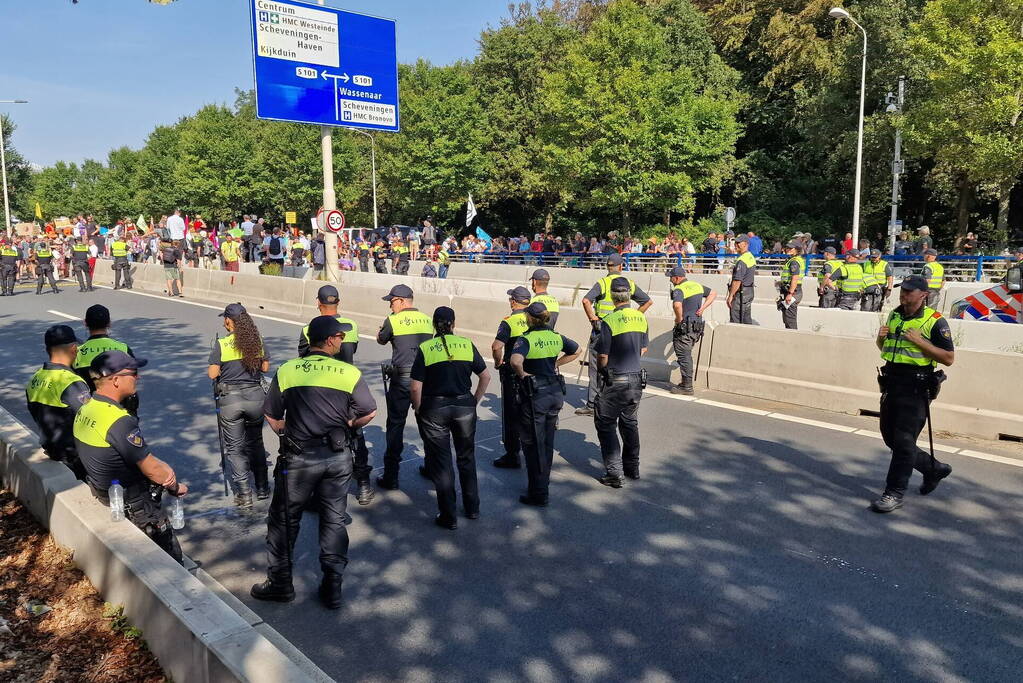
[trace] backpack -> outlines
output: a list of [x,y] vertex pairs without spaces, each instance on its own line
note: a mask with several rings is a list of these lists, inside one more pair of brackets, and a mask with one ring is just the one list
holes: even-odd
[[272,237],[269,243],[269,247],[268,252],[269,255],[279,255],[281,252],[281,240],[277,237]]

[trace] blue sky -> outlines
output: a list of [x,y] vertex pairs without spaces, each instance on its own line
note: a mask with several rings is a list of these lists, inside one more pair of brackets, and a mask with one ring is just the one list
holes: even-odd
[[[108,150],[123,145],[138,148],[156,124],[171,123],[209,103],[234,103],[234,87],[252,88],[252,66],[248,0],[180,0],[168,6],[151,5],[144,0],[80,0],[76,6],[69,0],[0,0],[0,99],[29,99],[29,105],[0,105],[18,126],[13,143],[33,163],[47,165],[61,159],[78,162],[88,157],[105,161]],[[440,65],[476,55],[479,32],[488,25],[496,26],[507,13],[508,0],[326,0],[329,6],[397,19],[399,62],[409,62],[421,57]]]

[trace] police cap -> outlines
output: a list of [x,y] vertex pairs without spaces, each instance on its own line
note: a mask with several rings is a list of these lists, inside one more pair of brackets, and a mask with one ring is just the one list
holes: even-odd
[[1013,254],[1023,254],[1023,245],[1017,247],[1013,250]]
[[396,298],[410,299],[413,298],[413,290],[406,285],[400,284],[392,287],[389,293],[381,298],[386,301],[390,301]]
[[618,277],[611,281],[610,292],[628,292],[631,290],[630,281],[624,277]]
[[85,316],[85,323],[91,329],[97,329],[109,326],[111,319],[108,308],[100,304],[94,304],[87,309]]
[[234,320],[243,314],[248,313],[241,303],[238,302],[227,305],[222,313],[217,316]]
[[530,278],[531,280],[550,281],[550,276],[548,271],[544,269],[536,269],[532,274]]
[[507,293],[511,299],[517,302],[523,302],[528,303],[531,298],[531,293],[524,287],[518,286],[508,290]]
[[825,253],[835,254],[837,253],[836,248],[828,246],[830,247],[826,247],[823,251]]
[[76,336],[74,331],[70,326],[62,324],[58,324],[52,326],[47,329],[44,335],[44,344],[47,349],[58,346],[74,343],[80,343]]
[[937,256],[938,252],[934,249],[928,249],[924,250],[923,255],[928,256]]
[[906,277],[901,284],[901,289],[908,291],[924,291],[928,289],[928,282],[922,275],[912,275]]
[[92,360],[90,367],[90,374],[95,378],[107,377],[128,370],[137,370],[147,365],[148,360],[135,358],[122,350],[110,350],[102,353]]
[[311,321],[308,330],[309,343],[312,345],[320,344],[329,338],[339,333],[345,333],[341,324],[334,316],[318,316]]
[[675,266],[667,271],[667,277],[686,277],[686,269],[682,266]]
[[860,255],[859,251],[855,249],[849,249],[844,255],[845,258],[851,258],[858,259]]
[[879,257],[882,255],[880,250],[878,249],[871,249],[869,255],[872,257]]
[[319,303],[327,305],[336,305],[339,301],[339,294],[337,289],[332,285],[327,284],[319,288],[317,295],[317,299]]
[[786,249],[792,248],[797,249],[802,249],[802,245],[800,243],[793,241],[789,241],[785,246]]
[[536,317],[538,317],[547,312],[547,307],[541,302],[537,301],[530,304],[525,310],[527,314]]
[[447,306],[441,306],[436,308],[433,314],[433,323],[443,322],[454,323],[455,321],[455,311],[451,308]]
[[607,265],[612,266],[619,266],[624,264],[624,259],[621,255],[616,253],[611,253],[607,258]]
[[740,233],[734,237],[735,243],[748,243],[749,239],[747,235],[743,233]]

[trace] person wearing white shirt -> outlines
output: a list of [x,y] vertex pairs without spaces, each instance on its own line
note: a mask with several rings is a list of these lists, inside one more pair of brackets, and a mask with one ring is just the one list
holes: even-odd
[[185,236],[185,232],[186,228],[185,223],[181,215],[180,209],[176,209],[173,215],[167,219],[167,227],[171,241],[183,240]]

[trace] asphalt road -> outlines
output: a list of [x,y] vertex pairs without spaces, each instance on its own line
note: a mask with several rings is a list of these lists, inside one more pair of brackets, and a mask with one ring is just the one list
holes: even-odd
[[[866,505],[882,486],[888,457],[880,440],[662,396],[647,396],[641,405],[643,479],[616,491],[599,486],[600,456],[591,419],[572,415],[582,392],[573,386],[561,421],[549,509],[525,508],[516,501],[525,484],[525,471],[495,470],[489,462],[500,450],[497,397],[489,395],[480,412],[478,464],[483,505],[480,521],[460,520],[456,533],[435,528],[433,492],[415,471],[421,447],[410,419],[400,492],[378,492],[373,505],[362,509],[351,497],[351,546],[343,611],[327,612],[315,599],[318,571],[315,516],[306,515],[297,548],[296,603],[262,604],[248,597],[248,587],[264,577],[264,502],[249,516],[236,515],[223,495],[213,408],[205,367],[210,342],[220,323],[215,310],[184,301],[105,290],[88,295],[70,289],[60,296],[25,293],[0,301],[0,358],[6,371],[0,401],[29,424],[22,386],[43,358],[42,332],[64,314],[80,318],[91,302],[108,304],[115,318],[114,334],[151,361],[141,380],[143,430],[158,456],[169,461],[190,487],[182,545],[206,570],[336,679],[345,681],[762,680],[1018,680],[1023,660],[1023,496],[1021,467],[949,455],[955,473],[929,498],[910,492],[905,508],[887,517],[870,513]],[[364,338],[357,355],[382,408],[367,433],[378,466],[382,458],[384,407],[377,365],[387,351]],[[257,318],[275,364],[293,356],[299,325]],[[829,422],[861,419],[804,410],[807,417]],[[266,431],[268,451],[276,451],[276,438]]]

